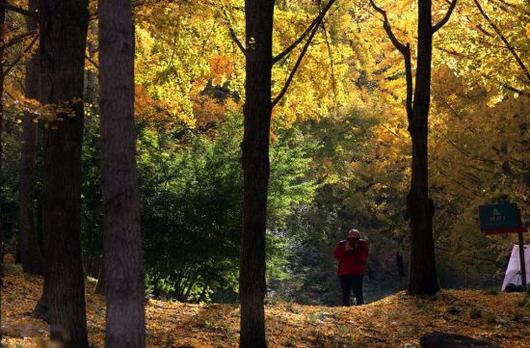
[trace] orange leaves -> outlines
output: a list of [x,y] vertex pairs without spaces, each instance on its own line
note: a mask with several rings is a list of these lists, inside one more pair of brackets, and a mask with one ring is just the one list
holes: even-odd
[[[401,292],[362,307],[339,307],[309,306],[292,303],[275,303],[266,307],[268,341],[270,347],[330,347],[346,345],[365,346],[397,347],[407,343],[418,344],[420,335],[433,331],[446,331],[489,340],[503,347],[524,347],[530,332],[523,319],[530,317],[530,307],[523,302],[524,294],[487,293],[480,291],[467,291],[445,290],[433,298],[416,298]],[[169,301],[150,300],[146,302],[147,347],[171,347],[185,345],[196,347],[237,347],[239,309],[237,305],[228,304],[207,306]],[[44,322],[27,317],[38,298],[42,280],[38,277],[23,275],[18,267],[10,264],[7,269],[2,296],[3,329],[7,336],[3,342],[15,347],[19,344],[28,348],[45,346],[47,326]],[[90,343],[95,347],[104,347],[104,306],[103,297],[88,292],[87,296],[88,324]]]
[[234,71],[234,67],[233,62],[230,58],[225,55],[212,55],[207,59],[210,67],[210,74],[212,81],[213,85],[219,85],[225,82],[226,80],[231,78]]

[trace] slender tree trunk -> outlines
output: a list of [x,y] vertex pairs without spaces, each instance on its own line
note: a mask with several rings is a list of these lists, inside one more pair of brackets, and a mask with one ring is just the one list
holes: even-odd
[[[32,274],[41,274],[43,269],[42,258],[34,217],[34,194],[35,164],[37,140],[37,126],[33,119],[36,116],[29,112],[25,112],[23,122],[23,138],[20,169],[19,180],[19,224],[21,257],[24,272]],[[27,98],[34,99],[39,99],[38,90],[39,86],[38,65],[38,54],[35,54],[26,64],[25,94]],[[28,30],[36,30],[36,24],[34,19],[28,18]],[[37,5],[35,0],[30,0],[29,5],[29,11],[35,12]]]
[[416,79],[414,94],[412,114],[409,118],[409,130],[412,141],[412,168],[411,187],[407,199],[407,205],[410,217],[411,237],[411,245],[409,283],[408,289],[411,294],[433,294],[440,290],[436,272],[434,243],[433,239],[432,224],[434,209],[433,201],[429,198],[428,185],[428,121],[430,102],[431,63],[432,55],[432,35],[431,10],[431,0],[419,0],[418,9],[418,45]]
[[246,24],[246,69],[244,117],[244,137],[242,145],[242,161],[244,174],[243,227],[241,242],[240,267],[240,299],[241,307],[240,330],[240,347],[266,347],[264,305],[264,298],[266,291],[265,273],[266,269],[265,254],[265,245],[268,181],[269,181],[269,140],[271,116],[271,89],[272,43],[274,0],[245,0]]
[[[3,71],[4,71],[2,62],[3,60],[3,49],[0,49],[0,72],[1,76],[0,97],[0,304],[2,300],[2,295],[3,289],[3,259],[4,255],[3,248],[3,242],[4,238],[2,224],[2,206],[3,200],[2,198],[3,174],[1,166],[2,146],[3,117]],[[5,20],[5,8],[1,6],[0,11],[0,44],[3,44],[3,31]],[[2,341],[2,331],[0,328],[0,346]],[[0,0],[0,4],[5,4],[5,0]],[[0,306],[0,321],[2,316],[1,309],[1,303]]]
[[134,30],[130,0],[99,0],[100,81],[100,99],[102,142],[102,161],[104,229],[104,270],[106,281],[106,347],[145,347],[144,301],[144,284],[140,222],[140,210],[136,158],[136,144],[134,114]]
[[[3,131],[5,119],[4,112],[4,108],[3,97],[5,77],[4,74],[4,49],[0,47],[0,195],[3,187]],[[5,28],[6,10],[3,5],[0,9],[0,45],[4,46],[5,38]],[[4,5],[6,2],[6,0],[0,0],[0,4]],[[2,227],[0,223],[0,230]]]
[[88,347],[85,304],[84,277],[81,259],[80,234],[81,145],[84,114],[83,109],[83,89],[86,36],[88,19],[87,0],[40,0],[39,5],[39,13],[41,17],[41,25],[39,55],[41,62],[41,102],[62,108],[56,110],[54,121],[49,122],[45,135],[45,151],[43,209],[43,224],[44,246],[46,259],[43,297],[40,302],[47,307],[52,339],[62,341],[64,347],[81,348]]

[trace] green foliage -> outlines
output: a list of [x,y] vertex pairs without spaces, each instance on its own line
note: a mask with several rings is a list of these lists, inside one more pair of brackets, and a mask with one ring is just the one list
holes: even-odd
[[[240,165],[241,120],[239,115],[232,115],[224,122],[216,123],[205,135],[188,129],[166,134],[157,133],[148,128],[141,129],[139,140],[139,164],[142,204],[142,218],[145,252],[145,261],[150,289],[155,295],[164,295],[186,301],[201,301],[212,299],[219,301],[234,300],[237,287],[237,278],[241,224],[242,176]],[[285,256],[279,229],[296,206],[310,202],[316,186],[305,178],[310,159],[307,155],[312,143],[306,142],[304,146],[294,146],[303,138],[290,132],[280,132],[271,152],[271,162],[275,169],[271,174],[268,246],[267,252],[270,276],[281,277]]]

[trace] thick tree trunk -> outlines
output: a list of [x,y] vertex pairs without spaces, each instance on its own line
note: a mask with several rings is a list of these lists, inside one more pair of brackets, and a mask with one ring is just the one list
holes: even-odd
[[104,273],[106,280],[106,347],[145,347],[144,299],[144,288],[139,195],[136,162],[136,146],[134,112],[134,31],[131,4],[130,0],[99,0],[100,93],[101,126],[102,134],[102,161],[104,229]]
[[[23,122],[23,138],[19,179],[19,219],[20,245],[22,264],[24,272],[32,274],[41,274],[43,269],[43,264],[42,256],[34,219],[34,190],[35,164],[37,140],[37,126],[33,119],[36,116],[29,112],[25,112]],[[26,63],[25,93],[27,98],[34,99],[39,99],[38,53]],[[28,30],[36,30],[36,24],[34,19],[28,18]],[[30,0],[29,5],[29,11],[35,12],[37,5],[35,0]]]
[[61,108],[56,110],[55,115],[56,119],[49,123],[45,136],[45,151],[43,209],[43,224],[44,246],[46,259],[43,297],[40,302],[47,306],[51,337],[63,342],[64,347],[88,348],[85,304],[84,277],[81,259],[80,232],[81,145],[84,113],[83,108],[83,89],[86,36],[88,19],[87,0],[62,1],[58,0],[40,0],[39,12],[42,20],[39,54],[41,62],[41,82],[42,102]]
[[267,207],[267,197],[269,174],[269,143],[271,115],[271,89],[272,43],[274,0],[245,0],[246,24],[246,71],[244,117],[244,137],[242,145],[242,160],[244,175],[243,221],[240,261],[240,299],[241,307],[240,330],[240,347],[266,347],[264,307],[264,298],[266,291],[265,273],[266,269],[265,256],[265,242]]
[[412,170],[411,187],[407,199],[407,205],[410,217],[411,237],[411,245],[409,283],[408,289],[411,294],[433,294],[440,290],[436,272],[434,243],[433,239],[432,224],[434,209],[433,201],[429,198],[428,185],[428,119],[430,103],[430,91],[432,44],[431,0],[419,0],[417,70],[412,113],[409,118],[409,129],[412,141]]

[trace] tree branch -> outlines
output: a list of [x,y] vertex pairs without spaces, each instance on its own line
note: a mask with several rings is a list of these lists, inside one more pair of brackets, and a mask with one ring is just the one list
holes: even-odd
[[29,17],[33,18],[37,18],[37,14],[36,12],[32,12],[22,8],[6,3],[0,3],[0,7],[2,7],[9,11],[15,12],[23,15]]
[[280,53],[274,57],[272,63],[273,65],[291,53],[307,36],[313,29],[316,25],[318,27],[321,23],[326,14],[336,0],[329,0],[325,7],[311,23],[306,29],[292,44],[286,48]]
[[406,95],[406,106],[407,116],[410,124],[413,108],[413,85],[412,68],[410,48],[410,43],[404,44],[400,42],[393,32],[389,21],[387,15],[386,11],[379,7],[375,4],[374,0],[369,0],[371,5],[376,11],[382,15],[383,19],[383,26],[388,36],[393,44],[403,56],[404,58],[405,69],[407,90]]
[[231,36],[234,42],[244,55],[246,55],[246,50],[242,43],[237,36],[237,34],[234,29],[231,22],[225,7],[221,5],[222,11]]
[[37,34],[30,43],[18,57],[8,66],[6,70],[3,71],[0,77],[0,83],[4,83],[3,82],[8,74],[17,64],[24,55],[30,51],[32,47],[37,41],[39,37]]
[[432,35],[447,23],[453,11],[456,6],[457,0],[452,0],[450,4],[447,12],[443,19],[438,22],[437,24],[432,27]]
[[91,63],[98,71],[99,69],[99,65],[87,54],[85,54],[85,59],[87,59],[87,61]]
[[330,65],[330,69],[332,84],[333,91],[334,95],[334,99],[335,109],[339,108],[338,107],[338,100],[337,85],[335,73],[335,64],[332,50],[331,45],[325,25],[325,21],[322,21],[322,25],[321,26],[324,38],[326,43]]
[[402,53],[404,58],[406,78],[406,107],[409,124],[412,120],[413,106],[413,84],[412,69],[410,49],[410,45],[407,43]]
[[515,59],[517,63],[522,70],[526,76],[530,83],[530,72],[515,50],[511,45],[506,38],[502,33],[495,23],[493,23],[488,15],[487,15],[478,1],[479,0],[473,0],[482,16],[485,18],[488,23],[499,37],[506,47],[510,52]]
[[24,40],[26,37],[31,36],[37,33],[37,32],[33,30],[33,31],[26,32],[18,35],[14,37],[6,43],[4,45],[0,46],[0,50],[4,50]]
[[308,48],[311,43],[313,38],[318,30],[319,25],[315,25],[312,30],[309,37],[304,45],[300,54],[284,85],[280,92],[272,102],[271,109],[275,107],[275,106],[281,99],[285,94],[294,77],[294,76],[300,65],[302,60],[306,53]]
[[395,35],[392,30],[387,15],[386,11],[379,7],[375,4],[374,0],[369,0],[373,8],[379,13],[383,16],[383,22],[384,22],[383,26],[386,32],[394,46],[395,46],[404,56],[408,46],[400,42]]

